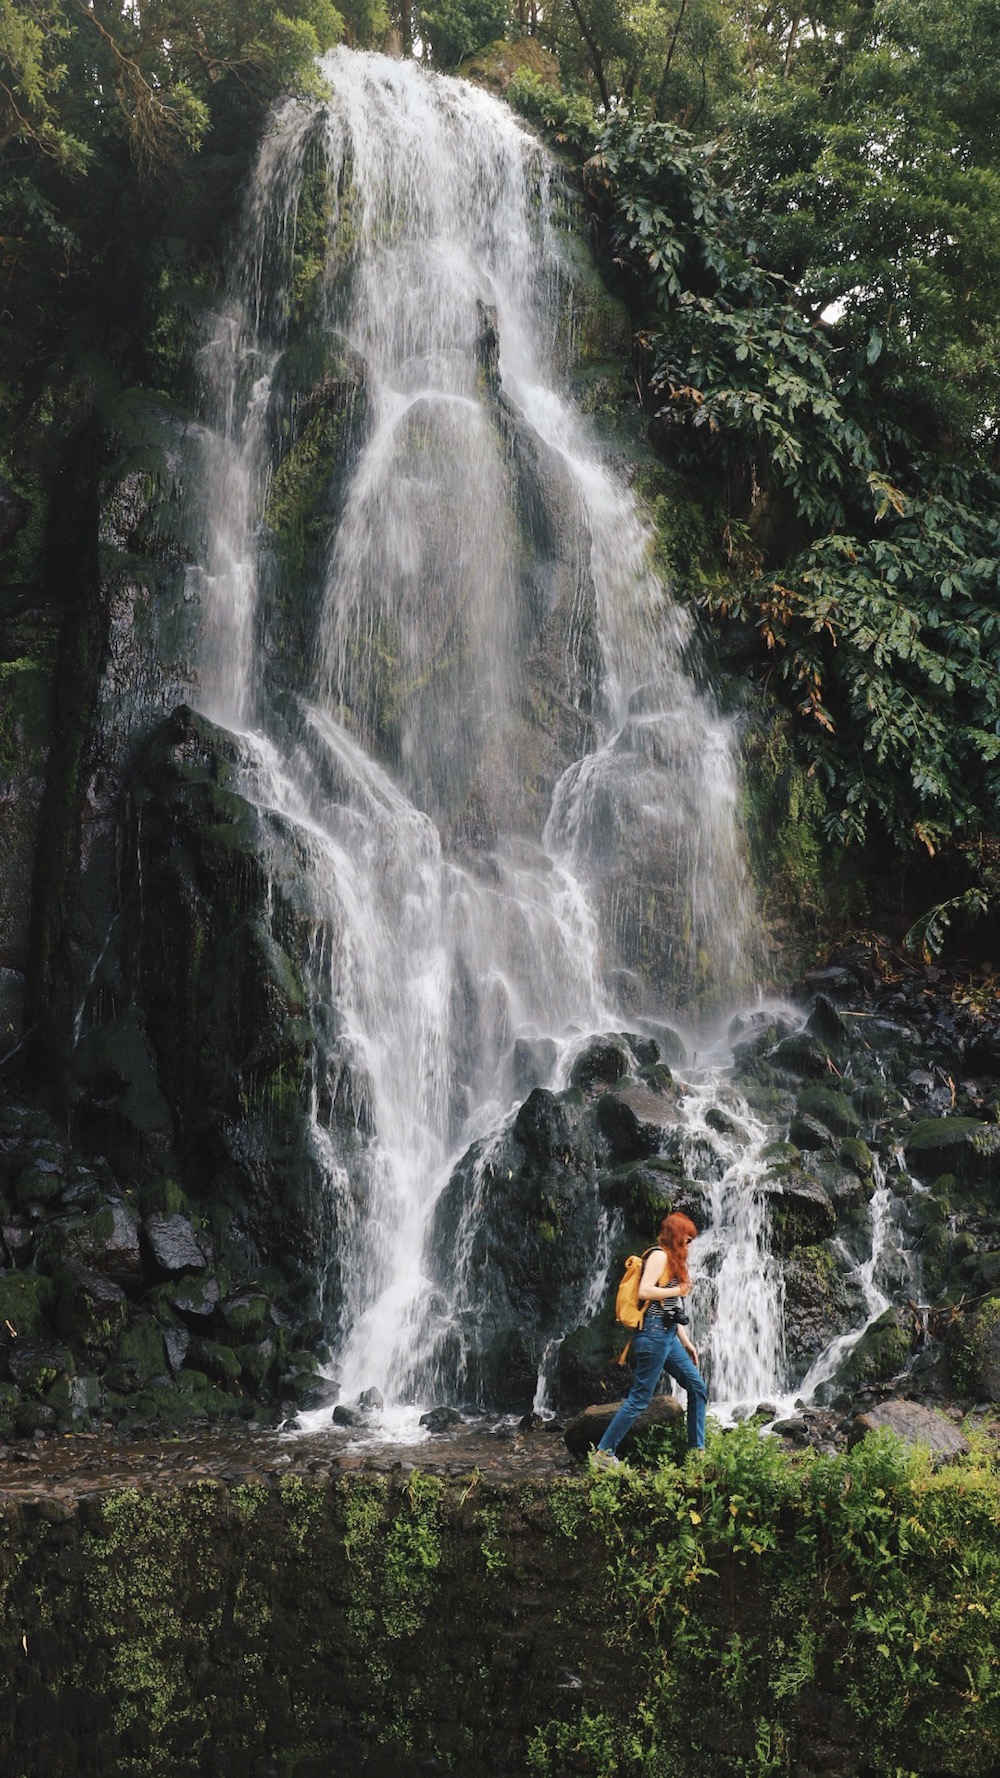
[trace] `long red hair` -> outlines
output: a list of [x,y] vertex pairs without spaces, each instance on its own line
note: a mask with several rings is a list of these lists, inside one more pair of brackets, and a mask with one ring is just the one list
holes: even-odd
[[687,1262],[687,1250],[689,1241],[695,1239],[698,1232],[696,1227],[688,1217],[677,1211],[664,1216],[659,1233],[659,1243],[671,1262],[674,1280],[681,1285],[685,1293],[690,1289],[690,1279]]

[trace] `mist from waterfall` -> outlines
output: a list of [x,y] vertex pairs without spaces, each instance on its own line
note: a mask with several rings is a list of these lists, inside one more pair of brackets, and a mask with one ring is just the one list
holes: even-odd
[[[344,1395],[375,1385],[390,1404],[416,1399],[433,1384],[432,1322],[444,1311],[422,1265],[426,1222],[453,1158],[507,1117],[515,1096],[510,1054],[517,1038],[550,1042],[555,1067],[574,1041],[670,1003],[724,1007],[749,986],[749,905],[737,819],[737,781],[730,730],[686,671],[687,622],[652,567],[652,539],[633,498],[567,393],[564,319],[572,293],[565,196],[547,152],[502,104],[481,90],[378,55],[336,50],[322,60],[329,100],[281,107],[259,154],[225,306],[205,335],[204,558],[189,578],[204,615],[198,703],[207,715],[245,738],[241,789],[268,815],[274,881],[294,881],[310,936],[308,988],[316,1037],[313,1138],[330,1199],[329,1299],[341,1304],[334,1334]],[[303,189],[322,168],[328,250],[317,299],[327,379],[349,372],[358,391],[358,441],[331,517],[321,585],[314,590],[299,680],[289,677],[280,594],[266,570],[266,510],[295,404],[295,259]],[[655,931],[659,972],[646,966]],[[352,1141],[335,1138],[346,1114]]]

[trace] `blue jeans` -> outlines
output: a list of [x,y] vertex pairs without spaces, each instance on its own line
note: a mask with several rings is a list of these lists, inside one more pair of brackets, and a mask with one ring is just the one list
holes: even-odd
[[649,1308],[646,1313],[643,1326],[634,1338],[635,1369],[629,1394],[617,1411],[599,1442],[598,1449],[613,1452],[651,1401],[661,1374],[665,1370],[685,1389],[687,1397],[687,1440],[689,1449],[704,1449],[707,1390],[705,1381],[679,1340],[676,1326],[664,1326],[662,1311]]

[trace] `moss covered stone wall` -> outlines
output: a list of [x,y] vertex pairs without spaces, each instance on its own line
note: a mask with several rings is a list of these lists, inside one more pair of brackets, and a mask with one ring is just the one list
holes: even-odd
[[672,1465],[601,1476],[501,1483],[480,1474],[252,1471],[197,1483],[47,1491],[7,1493],[1,1527],[3,1649],[0,1694],[0,1770],[14,1778],[188,1778],[320,1778],[335,1773],[460,1773],[469,1778],[531,1774],[801,1774],[990,1774],[1000,1758],[1000,1683],[997,1656],[1000,1496],[995,1468],[980,1456],[938,1475],[891,1439],[875,1434],[845,1457],[793,1459],[748,1429],[713,1439],[695,1468]]

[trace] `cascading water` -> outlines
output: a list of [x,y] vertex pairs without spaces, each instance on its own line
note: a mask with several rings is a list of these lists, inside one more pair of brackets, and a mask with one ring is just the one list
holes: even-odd
[[[453,1309],[441,1270],[459,1282],[476,1206],[472,1190],[447,1265],[426,1266],[427,1223],[456,1156],[501,1128],[518,1096],[510,1057],[519,1038],[547,1057],[551,1081],[583,1033],[611,1031],[665,1003],[729,1005],[750,983],[748,917],[729,730],[685,673],[686,622],[651,569],[651,537],[566,391],[565,317],[574,302],[562,193],[547,154],[502,105],[474,87],[378,56],[337,50],[322,61],[330,99],[281,109],[259,156],[226,312],[214,322],[202,356],[206,382],[204,565],[190,576],[205,617],[198,698],[206,713],[243,736],[242,789],[266,816],[275,881],[292,879],[309,937],[306,972],[314,1031],[313,1145],[329,1198],[328,1306],[344,1396],[375,1386],[391,1406],[432,1390],[441,1329]],[[701,1238],[699,1318],[709,1326],[714,1394],[731,1400],[773,1394],[781,1368],[781,1284],[754,1181],[767,1131],[742,1108],[724,1138],[704,1124],[708,1092],[691,1088],[683,1111],[691,1150],[712,1137],[712,1228]],[[337,470],[326,464],[328,533],[318,581],[291,627],[269,555],[267,516],[290,436],[347,382],[351,389]],[[302,212],[312,192],[311,333],[302,343]],[[605,1283],[613,1229],[603,1221],[594,1273],[579,1299],[581,1317]],[[323,254],[315,249],[315,180],[322,188]],[[544,1360],[535,1402],[547,1399]]]

